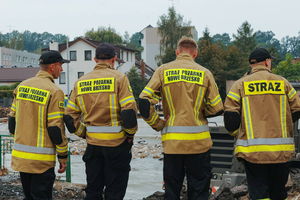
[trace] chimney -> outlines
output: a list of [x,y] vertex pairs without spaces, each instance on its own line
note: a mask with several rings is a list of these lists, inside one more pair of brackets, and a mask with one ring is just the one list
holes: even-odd
[[49,49],[52,50],[58,51],[59,50],[58,47],[58,42],[54,42],[52,40],[49,44]]

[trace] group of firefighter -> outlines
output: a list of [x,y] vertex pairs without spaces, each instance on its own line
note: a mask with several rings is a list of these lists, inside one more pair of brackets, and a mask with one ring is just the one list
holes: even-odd
[[[81,77],[75,84],[65,107],[64,102],[64,93],[54,82],[62,71],[62,64],[70,61],[63,59],[58,51],[44,51],[39,60],[40,70],[35,77],[26,80],[19,84],[15,91],[8,124],[10,133],[14,135],[14,145],[12,153],[12,168],[19,172],[26,200],[51,200],[55,174],[56,155],[59,162],[59,173],[64,172],[67,164],[68,142],[65,132],[65,125],[69,132],[86,139],[87,147],[82,159],[85,163],[87,180],[85,200],[122,200],[125,195],[129,176],[132,146],[137,127],[137,109],[146,122],[155,130],[161,133],[163,149],[163,177],[165,189],[165,200],[179,200],[184,177],[187,179],[187,194],[189,200],[207,200],[209,196],[211,174],[210,151],[212,144],[207,118],[223,115],[225,127],[236,139],[234,154],[245,166],[250,200],[282,200],[287,198],[287,192],[285,188],[289,173],[288,161],[294,156],[295,149],[293,135],[293,124],[300,116],[300,99],[292,85],[283,77],[273,74],[271,64],[273,58],[265,48],[257,48],[249,55],[250,71],[233,84],[223,104],[212,73],[194,61],[198,54],[198,44],[191,38],[183,36],[178,42],[175,60],[158,67],[137,100],[134,97],[127,76],[113,68],[117,58],[116,51],[112,45],[105,43],[100,44],[96,49],[94,60],[96,64],[94,70]],[[154,107],[162,100],[164,118],[160,117]]]

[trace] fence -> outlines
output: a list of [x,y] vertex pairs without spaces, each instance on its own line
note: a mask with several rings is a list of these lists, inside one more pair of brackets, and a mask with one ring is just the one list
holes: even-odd
[[[11,154],[12,150],[12,149],[14,142],[13,136],[7,135],[0,135],[0,169],[1,169],[5,168],[5,154]],[[70,150],[68,153],[68,157],[66,173],[66,180],[67,182],[71,182],[71,161]]]

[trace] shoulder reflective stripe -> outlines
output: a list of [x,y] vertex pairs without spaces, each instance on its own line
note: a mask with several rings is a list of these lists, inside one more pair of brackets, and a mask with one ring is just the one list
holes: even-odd
[[297,93],[295,89],[293,87],[288,94],[289,99],[292,99]]
[[124,137],[125,137],[125,133],[123,131],[119,133],[87,133],[87,136],[92,138],[104,140],[111,140],[120,139]]
[[48,113],[48,120],[52,119],[61,118],[63,117],[64,112],[54,112],[52,113]]
[[235,93],[230,91],[227,96],[228,97],[236,101],[240,101],[240,96],[239,95]]
[[73,102],[70,100],[68,100],[67,107],[72,109],[76,111],[80,111],[79,107]]
[[24,152],[16,150],[14,150],[12,151],[12,155],[13,157],[17,157],[19,158],[31,160],[46,161],[54,161],[55,163],[56,157],[55,153],[54,155],[53,155],[33,153]]
[[117,104],[116,95],[114,94],[110,94],[110,113],[112,126],[118,126],[117,110]]
[[198,124],[199,125],[203,124],[202,123],[200,119],[199,118],[199,114],[201,106],[203,102],[204,93],[205,89],[204,87],[199,87],[199,89],[196,100],[194,109],[194,113],[196,120]]
[[63,153],[68,151],[68,145],[66,145],[62,147],[61,147],[57,145],[56,146],[56,151],[60,153]]
[[250,105],[248,97],[245,97],[241,100],[243,100],[243,105],[244,119],[246,128],[247,138],[250,139],[254,138],[253,133],[252,120],[251,118]]
[[281,95],[280,98],[280,119],[281,125],[282,137],[287,137],[287,133],[286,118],[286,95]]
[[167,87],[164,87],[164,89],[166,97],[167,102],[170,112],[170,116],[168,121],[168,125],[171,126],[174,124],[175,116],[175,110],[172,99],[169,86],[165,86]]
[[31,153],[48,154],[55,154],[55,150],[54,148],[38,147],[26,145],[20,144],[15,143],[13,147],[14,150],[22,151]]
[[170,132],[175,133],[198,133],[202,132],[209,131],[209,129],[208,125],[204,125],[200,126],[168,126],[164,128],[163,127],[162,134],[165,134]]
[[162,141],[173,140],[201,140],[211,138],[209,132],[203,132],[199,133],[169,133],[162,135]]
[[90,133],[96,133],[100,132],[109,133],[116,133],[121,131],[122,129],[122,127],[120,126],[87,126],[87,131]]
[[256,145],[244,147],[245,146],[236,146],[235,150],[235,154],[240,152],[245,153],[263,152],[269,152],[286,151],[295,151],[295,147],[294,144],[287,144],[285,145]]
[[43,147],[44,143],[44,131],[45,133],[44,126],[44,111],[45,107],[41,105],[40,105],[38,109],[38,124],[37,129],[38,127],[37,134],[38,132],[37,142],[37,146],[39,147]]
[[129,96],[121,100],[120,101],[120,105],[123,106],[124,106],[131,102],[134,102],[135,100],[133,96]]
[[285,144],[294,144],[294,138],[254,138],[256,139],[243,140],[239,139],[236,141],[236,145],[239,146],[244,146],[261,145],[268,145]]
[[221,98],[219,94],[218,96],[213,99],[212,101],[208,102],[208,104],[212,106],[216,106],[221,100]]
[[145,120],[150,126],[154,124],[159,117],[157,113],[155,111],[154,113],[150,120]]

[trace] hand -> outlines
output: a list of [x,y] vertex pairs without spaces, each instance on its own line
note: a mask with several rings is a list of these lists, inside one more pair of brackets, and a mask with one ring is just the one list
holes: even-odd
[[67,158],[63,159],[58,159],[59,163],[59,166],[58,173],[64,173],[66,169],[67,165]]
[[127,142],[129,143],[133,143],[133,137],[127,137]]

